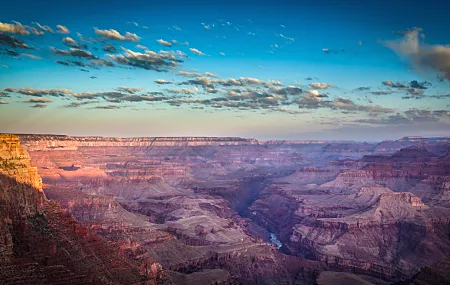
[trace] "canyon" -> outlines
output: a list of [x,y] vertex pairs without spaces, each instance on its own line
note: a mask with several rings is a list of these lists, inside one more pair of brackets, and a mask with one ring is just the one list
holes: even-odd
[[5,284],[437,284],[448,281],[450,245],[450,138],[406,137],[395,141],[371,142],[336,141],[260,141],[253,139],[200,137],[134,138],[77,137],[54,135],[5,135],[0,135],[1,210],[0,215],[0,261],[3,269],[0,279]]

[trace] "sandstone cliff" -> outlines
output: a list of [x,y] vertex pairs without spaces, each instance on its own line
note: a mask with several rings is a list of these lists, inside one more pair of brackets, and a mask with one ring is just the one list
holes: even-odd
[[35,167],[31,166],[29,158],[20,145],[18,137],[13,135],[0,135],[0,193],[1,197],[0,218],[0,283],[5,284],[156,284],[164,275],[159,269],[147,271],[140,269],[138,265],[118,254],[118,249],[109,247],[105,240],[92,234],[74,220],[55,203],[47,200],[42,190],[42,182]]

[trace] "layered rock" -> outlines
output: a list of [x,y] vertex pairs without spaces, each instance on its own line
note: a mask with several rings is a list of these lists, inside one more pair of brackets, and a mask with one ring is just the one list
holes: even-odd
[[[141,265],[141,272],[157,272],[161,269],[177,282],[258,284],[262,279],[271,285],[285,282],[314,283],[322,270],[343,270],[395,281],[444,256],[436,250],[449,251],[447,211],[444,207],[448,202],[448,156],[440,155],[448,146],[445,139],[418,139],[398,140],[398,146],[423,144],[422,148],[413,147],[392,155],[386,155],[396,148],[384,148],[369,143],[312,141],[259,141],[235,138],[141,138],[119,139],[113,138],[22,135],[21,139],[42,176],[47,196],[57,201],[78,221],[107,240],[123,254]],[[285,255],[269,244],[270,237],[280,240]],[[309,263],[304,257],[320,261]]]
[[[22,140],[42,174],[48,197],[57,201],[81,223],[109,241],[111,245],[119,248],[124,255],[145,265],[148,260],[161,264],[163,270],[180,283],[201,279],[205,282],[223,282],[257,284],[261,279],[275,285],[281,280],[300,280],[314,282],[317,265],[297,258],[288,262],[296,265],[286,270],[288,259],[259,238],[268,239],[268,233],[248,219],[241,217],[236,211],[239,206],[245,207],[247,198],[243,199],[242,193],[247,190],[246,186],[253,177],[258,177],[260,171],[296,167],[304,161],[302,156],[290,149],[255,144],[253,140],[220,138],[216,139],[150,139],[70,138],[66,137],[22,136]],[[219,277],[217,272],[222,272],[227,278]],[[222,269],[209,272],[204,269]],[[249,201],[254,198],[248,193]]]
[[44,135],[20,135],[21,141],[28,146],[29,150],[51,151],[52,150],[75,150],[81,147],[163,147],[202,146],[244,145],[255,144],[259,143],[253,139],[247,139],[232,137],[157,137],[119,138],[91,137],[76,137],[66,136]]
[[92,234],[73,219],[54,202],[47,201],[42,190],[42,183],[36,168],[32,167],[26,153],[20,145],[18,137],[13,135],[0,135],[0,186],[1,194],[0,221],[0,262],[1,266],[0,277],[1,284],[136,284],[155,284],[165,276],[161,271],[152,271],[142,272],[137,264],[117,254],[119,250],[109,246],[102,238]]
[[406,148],[413,146],[421,146],[426,148],[430,151],[439,155],[442,155],[449,151],[450,139],[449,137],[425,138],[418,136],[410,136],[408,137],[404,137],[398,140],[388,140],[378,143],[375,148],[374,153],[377,154],[391,154]]
[[334,164],[332,168],[324,169],[304,168],[289,176],[275,180],[264,190],[259,198],[250,208],[254,220],[270,228],[282,242],[284,251],[304,257],[323,261],[330,265],[348,266],[358,270],[364,270],[367,274],[403,278],[416,272],[421,268],[446,257],[450,252],[450,209],[441,207],[448,205],[448,184],[450,164],[449,155],[439,156],[422,147],[410,147],[388,156],[366,156],[362,159],[350,164],[350,169],[345,169],[346,163]]

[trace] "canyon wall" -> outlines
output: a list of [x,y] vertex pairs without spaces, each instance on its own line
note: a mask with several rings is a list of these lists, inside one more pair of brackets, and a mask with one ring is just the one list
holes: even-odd
[[37,172],[37,168],[32,166],[27,154],[20,145],[18,137],[14,135],[0,135],[0,193],[1,197],[0,218],[0,280],[2,284],[156,284],[159,280],[163,280],[163,273],[157,270],[142,272],[139,265],[118,254],[118,248],[111,247],[101,238],[92,234],[73,219],[70,214],[61,209],[55,202],[47,200],[42,189],[42,181]]
[[[109,245],[137,265],[141,274],[180,284],[195,282],[207,284],[258,284],[263,280],[268,284],[315,284],[320,276],[330,279],[330,275],[321,271],[348,271],[367,281],[377,283],[406,280],[421,268],[444,258],[450,252],[448,210],[450,194],[448,139],[404,138],[394,142],[364,143],[345,141],[265,141],[236,138],[119,138],[20,135],[20,140],[41,175],[45,195],[56,202],[89,232],[108,241]],[[270,240],[275,236],[283,243],[281,249]]]

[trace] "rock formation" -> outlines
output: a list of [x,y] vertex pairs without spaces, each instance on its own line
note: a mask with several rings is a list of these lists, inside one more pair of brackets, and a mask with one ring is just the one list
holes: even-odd
[[[97,264],[104,262],[105,266],[98,270],[103,281],[97,281],[86,267],[75,266],[61,258],[56,260],[81,280],[129,284],[141,282],[161,282],[180,284],[320,284],[345,282],[349,280],[363,284],[386,284],[390,282],[406,282],[416,277],[442,275],[442,270],[438,273],[427,271],[434,264],[444,264],[450,249],[450,172],[450,140],[446,138],[431,139],[411,137],[377,144],[346,141],[261,141],[237,138],[116,138],[37,135],[20,135],[20,146],[16,136],[8,136],[1,145],[4,168],[11,168],[8,177],[16,183],[20,180],[35,192],[24,190],[16,196],[5,190],[5,225],[17,224],[6,213],[21,212],[15,220],[28,221],[30,216],[43,214],[48,225],[58,222],[63,226],[52,226],[52,237],[69,236],[70,243],[61,243],[64,250],[77,257],[76,251],[93,244],[108,257],[115,254],[109,261],[98,258]],[[0,251],[6,263],[15,253],[8,236],[9,227],[2,224],[1,232],[6,237]],[[25,240],[30,236],[37,241],[49,236],[47,232],[35,236],[27,232],[20,237]],[[96,241],[86,244],[76,238],[80,233]],[[88,265],[98,252],[91,250],[84,256]],[[39,217],[32,229],[46,228]],[[11,158],[27,167],[11,167]],[[28,150],[34,169],[21,145]],[[113,273],[103,268],[115,268]],[[28,240],[20,244],[32,244]]]
[[[440,156],[430,152],[424,147],[413,146],[399,151],[391,155],[382,155],[366,156],[351,165],[350,169],[346,169],[346,164],[334,164],[333,169],[303,168],[289,176],[274,180],[263,192],[259,199],[250,208],[253,219],[269,227],[280,239],[286,252],[332,264],[351,266],[385,275],[398,276],[402,278],[415,273],[422,267],[427,266],[444,258],[450,253],[450,211],[446,194],[450,172],[450,162],[448,154]],[[336,166],[341,169],[337,173]],[[281,216],[281,223],[277,216]]]
[[0,189],[1,193],[0,222],[0,280],[2,284],[156,284],[159,280],[163,280],[163,273],[159,271],[142,272],[137,264],[118,254],[118,248],[112,247],[103,239],[90,233],[88,229],[84,228],[54,202],[47,200],[43,192],[41,179],[37,173],[36,167],[32,167],[26,153],[20,145],[18,137],[14,135],[0,135]]

